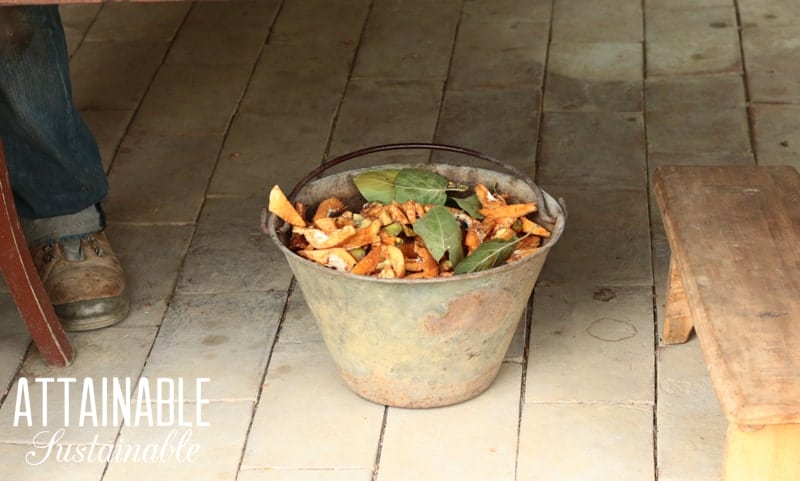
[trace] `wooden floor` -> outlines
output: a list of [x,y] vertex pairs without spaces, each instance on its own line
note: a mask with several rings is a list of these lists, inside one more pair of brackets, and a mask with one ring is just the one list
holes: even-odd
[[[78,355],[69,370],[44,368],[6,294],[0,293],[0,455],[5,480],[111,481],[148,479],[393,481],[406,479],[557,481],[569,480],[719,481],[726,426],[695,337],[682,346],[662,346],[657,325],[664,312],[670,255],[648,180],[655,167],[671,163],[800,165],[800,97],[796,88],[800,11],[794,2],[771,0],[647,0],[260,0],[251,2],[109,3],[63,7],[77,105],[97,137],[109,172],[108,235],[125,268],[133,299],[132,315],[119,326],[70,336]],[[526,171],[550,194],[565,199],[569,214],[565,233],[547,261],[532,302],[496,382],[483,396],[451,408],[416,411],[374,405],[349,392],[338,376],[285,260],[259,228],[259,214],[274,183],[287,190],[324,158],[378,143],[434,140],[483,150]],[[35,378],[68,377],[100,383],[102,378],[183,380],[186,421],[196,422],[197,379],[201,379],[201,420],[212,426],[160,426],[78,425],[81,389],[70,390],[71,420],[57,446],[116,445],[118,452],[191,434],[188,444],[199,446],[200,457],[192,463],[88,462],[26,464],[34,435],[63,427],[63,388],[49,391],[47,427],[41,417],[42,386]],[[29,379],[33,425],[13,426],[21,378]],[[397,153],[371,161],[426,160]]]

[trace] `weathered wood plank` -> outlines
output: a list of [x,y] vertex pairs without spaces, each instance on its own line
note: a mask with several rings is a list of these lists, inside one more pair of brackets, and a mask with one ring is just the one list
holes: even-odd
[[800,424],[768,425],[755,429],[745,430],[735,424],[730,424],[726,438],[725,458],[722,477],[723,481],[783,481],[796,480],[800,470]]
[[728,419],[739,424],[765,424],[800,423],[800,175],[790,167],[723,167],[665,166],[656,171],[654,186],[672,251],[678,255],[680,275],[693,320],[719,400]]
[[673,253],[670,262],[670,269],[663,337],[664,344],[677,344],[687,342],[693,328],[693,324],[691,314],[684,290],[681,282],[678,265],[677,254]]

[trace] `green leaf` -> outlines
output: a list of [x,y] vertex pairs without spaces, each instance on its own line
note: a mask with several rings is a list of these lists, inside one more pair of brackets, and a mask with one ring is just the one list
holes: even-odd
[[434,204],[443,205],[447,199],[446,191],[450,183],[447,179],[440,175],[430,171],[422,169],[402,169],[395,179],[395,199],[400,203],[412,200],[424,204]]
[[354,183],[363,197],[370,202],[380,202],[386,204],[390,204],[395,198],[395,179],[401,171],[396,169],[385,169],[365,172],[358,175],[353,178]]
[[447,253],[449,254],[450,261],[455,265],[459,263],[463,257],[462,235],[459,223],[445,206],[438,205],[433,207],[413,224],[415,232],[421,237],[429,251],[438,262]]
[[454,272],[456,274],[462,274],[476,272],[486,270],[497,266],[505,262],[515,249],[517,243],[522,239],[514,238],[516,239],[506,240],[496,239],[487,241],[480,245],[473,253],[466,257],[463,261],[456,265]]
[[480,201],[478,200],[477,196],[473,194],[472,196],[461,198],[453,197],[452,200],[464,211],[469,215],[474,218],[480,220],[484,218],[479,211],[481,207]]

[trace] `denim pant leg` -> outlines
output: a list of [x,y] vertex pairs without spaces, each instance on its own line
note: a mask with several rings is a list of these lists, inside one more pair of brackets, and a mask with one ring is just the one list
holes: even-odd
[[[102,214],[96,205],[107,195],[108,184],[95,139],[78,112],[72,99],[68,54],[58,6],[0,7],[0,136],[4,145],[12,187],[20,216],[29,220],[64,216],[59,224],[74,223],[102,224]],[[84,226],[75,226],[78,231],[89,232]],[[66,232],[72,236],[82,232]]]

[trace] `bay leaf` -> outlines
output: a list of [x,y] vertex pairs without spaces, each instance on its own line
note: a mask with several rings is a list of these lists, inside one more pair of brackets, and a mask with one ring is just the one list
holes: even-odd
[[459,223],[448,209],[441,205],[436,205],[414,223],[414,231],[421,237],[431,254],[437,261],[441,260],[445,253],[449,253],[449,259],[455,266],[463,259],[462,235]]
[[515,249],[520,239],[516,238],[508,240],[495,239],[484,242],[471,254],[458,263],[454,270],[454,274],[462,274],[476,272],[486,270],[500,265],[508,259]]
[[410,168],[401,170],[395,179],[395,199],[400,203],[412,200],[422,204],[432,204],[443,205],[447,199],[446,191],[450,183],[445,177],[427,170]]
[[474,218],[479,220],[483,219],[483,215],[479,211],[482,206],[476,195],[472,195],[467,197],[460,198],[454,197],[451,199],[464,211],[470,216]]
[[353,178],[354,183],[361,194],[368,202],[380,202],[386,204],[390,204],[395,198],[395,181],[400,171],[396,169],[384,169],[380,170],[369,171],[359,174]]

